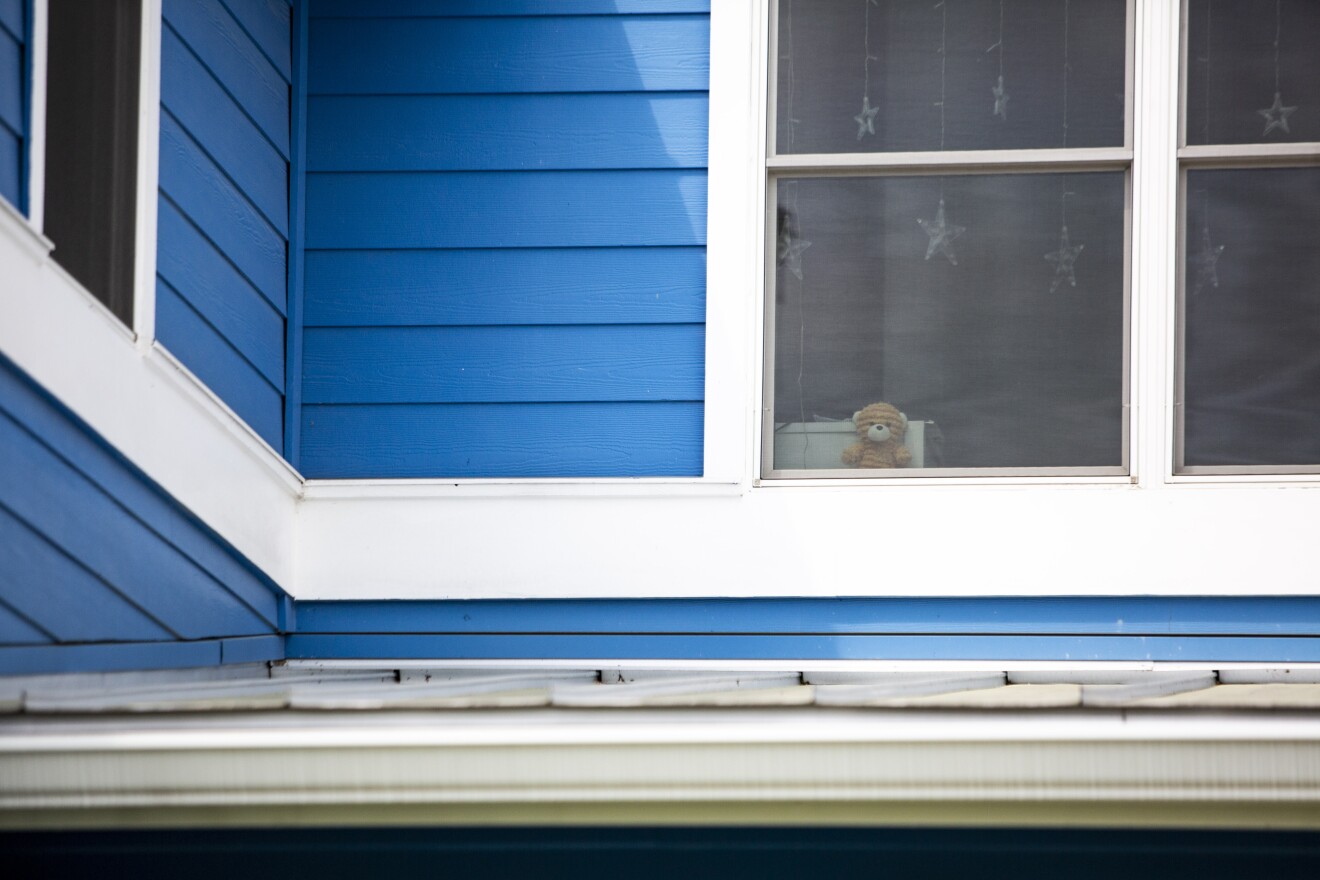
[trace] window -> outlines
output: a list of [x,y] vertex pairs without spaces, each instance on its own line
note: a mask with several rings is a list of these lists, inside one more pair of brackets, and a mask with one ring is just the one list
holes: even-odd
[[1190,0],[1185,11],[1185,113],[1180,154],[1183,280],[1180,301],[1181,372],[1178,385],[1176,468],[1183,474],[1320,472],[1320,169],[1316,165],[1320,136],[1320,4],[1298,0]]
[[82,0],[48,0],[48,57],[44,232],[55,243],[54,259],[127,324],[132,325],[134,246],[141,0],[106,0],[90,4]]
[[[949,0],[940,3],[903,0],[778,0],[772,11],[767,179],[767,276],[762,473],[764,478],[1024,475],[1093,478],[1132,473],[1133,335],[1176,332],[1179,349],[1171,448],[1173,473],[1320,469],[1320,251],[1312,243],[1320,218],[1320,170],[1314,167],[1320,117],[1320,5],[1302,0],[1189,0],[1183,12],[1185,119],[1179,157],[1183,253],[1177,326],[1134,326],[1133,218],[1168,196],[1153,187],[1133,203],[1135,108],[1161,78],[1134,87],[1136,0]],[[1177,293],[1167,283],[1141,292],[1171,302]],[[1229,270],[1223,232],[1231,230],[1236,260]]]

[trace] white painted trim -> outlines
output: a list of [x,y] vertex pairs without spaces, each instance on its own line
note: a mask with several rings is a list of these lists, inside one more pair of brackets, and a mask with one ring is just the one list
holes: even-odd
[[454,660],[380,658],[360,660],[340,659],[316,660],[292,659],[281,662],[284,667],[309,670],[406,670],[410,669],[481,670],[569,669],[576,670],[655,670],[705,672],[815,672],[838,671],[927,673],[961,672],[1041,672],[1118,674],[1129,672],[1247,671],[1282,670],[1320,672],[1320,663],[1170,662],[1133,661],[915,660],[807,660],[799,659],[765,660],[692,660],[615,658],[474,660]]
[[1225,484],[1142,489],[1132,486],[819,486],[710,497],[648,497],[631,493],[606,497],[398,498],[350,499],[309,494],[300,506],[299,598],[354,599],[910,595],[1171,595],[1314,594],[1314,523],[1320,520],[1320,492],[1311,487],[1270,488],[1262,485]]
[[46,262],[54,248],[54,244],[37,229],[13,206],[6,200],[0,199],[0,235],[6,236],[12,243],[23,251],[28,258],[38,263]]
[[136,186],[136,218],[134,236],[134,288],[133,321],[139,348],[146,353],[155,341],[158,182],[159,148],[161,17],[161,0],[142,0],[141,19]]
[[404,805],[452,806],[471,811],[494,807],[540,807],[540,822],[584,805],[685,805],[689,823],[703,804],[719,803],[728,823],[756,805],[786,807],[798,821],[829,804],[861,811],[854,824],[882,805],[924,812],[961,805],[960,824],[1002,824],[1006,813],[1034,805],[1052,814],[1047,824],[1068,824],[1100,804],[1130,806],[1124,825],[1214,825],[1213,806],[1235,807],[1229,820],[1242,827],[1285,821],[1291,827],[1320,827],[1320,721],[1312,716],[1094,712],[1046,715],[1020,712],[864,712],[815,709],[808,713],[775,711],[466,711],[436,725],[434,713],[324,713],[296,718],[268,714],[226,719],[122,719],[113,724],[55,720],[10,724],[0,736],[0,826],[114,821],[113,809],[134,808],[207,811],[281,807],[289,812],[278,822],[306,821],[306,807],[352,807],[359,823],[380,808]]
[[1167,486],[1172,473],[1174,437],[1174,384],[1176,352],[1172,337],[1175,324],[1178,235],[1176,148],[1179,116],[1180,3],[1140,2],[1137,7],[1136,93],[1134,97],[1133,264],[1134,289],[1133,326],[1134,373],[1137,379],[1134,407],[1140,485],[1147,490]]
[[514,479],[420,480],[306,480],[303,485],[303,497],[317,500],[361,501],[391,499],[513,498],[563,497],[704,497],[737,495],[745,492],[745,487],[737,483],[724,483],[677,478],[643,478],[628,480],[603,478],[599,479],[549,479],[527,480]]
[[707,224],[707,285],[704,480],[748,484],[751,472],[751,439],[759,408],[754,396],[756,305],[760,295],[761,255],[758,217],[763,196],[764,150],[764,2],[711,4],[709,156]]
[[203,410],[214,415],[228,432],[248,450],[252,457],[267,467],[273,476],[281,482],[290,493],[300,496],[304,485],[301,477],[295,469],[217,395],[160,342],[156,340],[146,354],[146,363],[163,377],[174,383]]
[[47,59],[48,9],[47,0],[32,0],[32,44],[29,48],[31,60],[31,82],[29,132],[28,222],[39,234],[44,228],[45,161],[47,93]]
[[300,479],[266,447],[250,441],[250,430],[153,349],[138,350],[132,333],[99,302],[41,250],[50,248],[15,212],[0,211],[0,266],[4,266],[4,284],[0,284],[0,351],[71,409],[167,491],[290,592],[295,591],[294,552]]

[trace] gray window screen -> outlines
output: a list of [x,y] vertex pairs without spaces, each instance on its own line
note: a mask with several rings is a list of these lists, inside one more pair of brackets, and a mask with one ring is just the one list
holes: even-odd
[[1192,0],[1187,4],[1185,137],[1190,149],[1183,148],[1183,258],[1179,469],[1188,472],[1320,471],[1320,168],[1316,168],[1320,136],[1320,4],[1310,0]]
[[[767,245],[770,251],[765,476],[859,476],[1010,472],[1124,473],[1126,468],[1126,381],[1129,169],[1126,112],[1129,26],[1127,0],[829,0],[780,0],[775,15],[774,110]],[[876,435],[852,416],[878,401],[902,411],[908,425]],[[859,458],[848,447],[897,442],[899,434],[907,452],[899,459]],[[974,159],[959,159],[958,151],[979,151]]]

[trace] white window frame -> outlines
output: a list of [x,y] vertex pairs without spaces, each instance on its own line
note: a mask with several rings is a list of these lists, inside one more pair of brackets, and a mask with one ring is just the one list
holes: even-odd
[[[1133,116],[1135,33],[1135,0],[1127,0],[1124,69],[1125,122],[1121,146],[1086,148],[814,154],[772,151],[776,112],[774,86],[777,76],[777,9],[787,0],[769,0],[768,11],[766,94],[767,121],[765,237],[766,265],[764,269],[762,390],[766,398],[762,409],[759,475],[764,481],[795,480],[899,481],[921,479],[978,481],[987,478],[1062,480],[1068,482],[1127,482],[1132,473],[1134,439],[1132,430],[1131,319],[1132,288],[1131,187],[1133,163]],[[777,179],[821,176],[836,180],[905,175],[1014,174],[1052,171],[1058,173],[1123,172],[1126,206],[1124,214],[1123,331],[1121,463],[1117,466],[1081,467],[938,468],[915,473],[899,470],[862,476],[841,466],[813,471],[773,467],[773,403],[770,388],[774,373],[774,344],[771,308],[774,273],[767,254],[774,246],[775,186]]]
[[[1302,168],[1320,166],[1320,150],[1315,142],[1303,142],[1188,145],[1186,126],[1188,77],[1182,77],[1179,88],[1177,158],[1177,212],[1180,228],[1187,226],[1187,175],[1189,171],[1231,169]],[[1290,478],[1303,482],[1320,480],[1320,465],[1277,465],[1189,466],[1184,463],[1185,429],[1183,422],[1184,371],[1186,283],[1185,273],[1180,271],[1176,291],[1174,357],[1174,397],[1171,454],[1172,479],[1179,482],[1241,477],[1267,480]],[[1186,37],[1191,10],[1191,0],[1180,0],[1181,12],[1180,25],[1179,70],[1188,70],[1190,48]],[[1180,235],[1178,241],[1177,266],[1185,267],[1188,236]]]

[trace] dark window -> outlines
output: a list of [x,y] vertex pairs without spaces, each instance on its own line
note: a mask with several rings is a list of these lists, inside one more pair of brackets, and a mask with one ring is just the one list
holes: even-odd
[[141,0],[49,0],[45,207],[44,232],[55,244],[54,259],[127,324],[132,322]]

